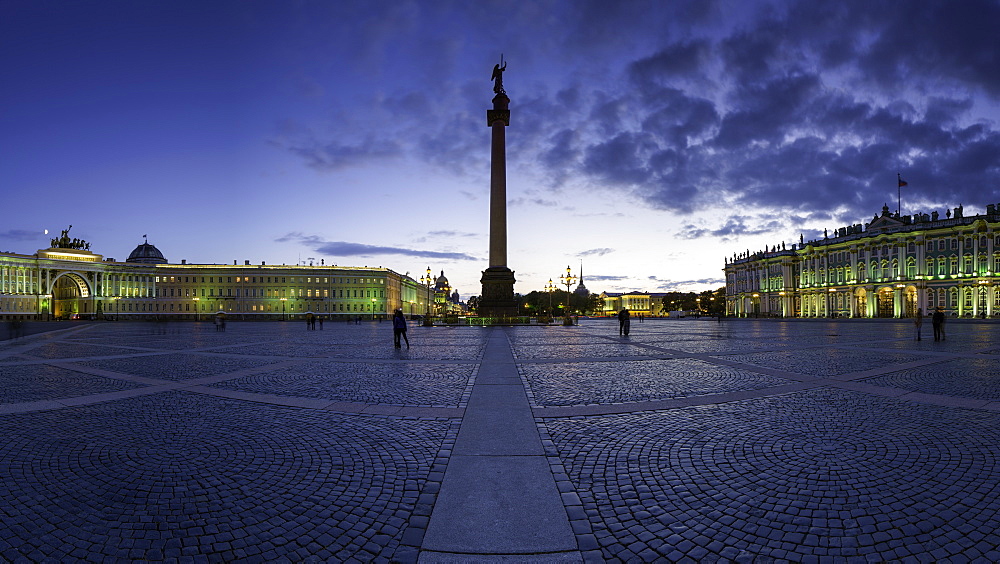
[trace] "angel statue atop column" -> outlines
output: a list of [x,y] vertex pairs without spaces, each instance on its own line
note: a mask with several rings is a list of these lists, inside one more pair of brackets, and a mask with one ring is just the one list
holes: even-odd
[[502,81],[502,74],[506,69],[506,65],[501,55],[501,63],[494,66],[491,78],[494,82],[493,90],[495,94],[505,94]]

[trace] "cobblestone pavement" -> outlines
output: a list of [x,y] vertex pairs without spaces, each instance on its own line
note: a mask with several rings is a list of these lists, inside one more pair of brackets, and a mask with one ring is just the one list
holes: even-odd
[[419,551],[469,401],[489,335],[499,330],[508,338],[547,458],[580,550],[571,553],[514,556],[535,561],[838,562],[1000,562],[1000,326],[989,322],[951,322],[946,342],[914,341],[910,323],[885,321],[649,320],[633,324],[631,337],[619,337],[614,320],[584,320],[577,327],[411,328],[411,349],[393,349],[389,323],[328,324],[319,332],[291,323],[232,323],[218,334],[211,324],[91,324],[0,343],[0,561],[148,560],[159,561],[432,561],[447,555]]

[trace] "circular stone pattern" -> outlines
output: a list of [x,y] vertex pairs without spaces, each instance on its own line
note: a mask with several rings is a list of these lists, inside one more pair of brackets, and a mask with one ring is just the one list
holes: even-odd
[[865,382],[880,386],[894,387],[926,393],[989,400],[1000,400],[1000,376],[997,372],[997,360],[982,358],[962,358],[883,375],[865,380]]
[[263,374],[257,374],[213,384],[213,387],[260,393],[387,405],[407,405],[459,407],[475,366],[470,364],[361,363],[312,362]]
[[386,560],[392,557],[450,423],[444,420],[360,417],[243,402],[180,392],[169,392],[104,404],[0,418],[0,496],[5,511],[0,531],[0,560],[24,557],[31,561],[72,559],[159,560],[207,555],[221,561],[256,560]]
[[0,385],[0,404],[25,402],[73,397],[85,395],[111,392],[142,387],[140,384],[76,372],[71,370],[49,366],[40,366],[36,364],[23,366],[2,366],[2,385]]
[[931,553],[939,559],[980,554],[997,549],[979,532],[1000,529],[1000,503],[994,494],[1000,487],[1000,455],[988,447],[1000,439],[1000,415],[935,407],[835,390],[815,390],[716,406],[588,418],[546,420],[546,426],[583,501],[605,558],[631,561],[667,558],[789,559],[795,561],[813,558],[897,560]]
[[520,363],[519,369],[530,388],[535,406],[555,406],[621,403],[701,396],[741,390],[761,389],[788,383],[787,380],[693,359],[663,359],[640,361],[559,363]]

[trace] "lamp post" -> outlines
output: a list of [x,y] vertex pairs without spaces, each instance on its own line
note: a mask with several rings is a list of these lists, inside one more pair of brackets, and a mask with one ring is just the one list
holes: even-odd
[[198,307],[200,299],[199,297],[194,297],[193,299],[195,307],[195,320],[197,321],[199,320]]
[[287,298],[283,297],[279,299],[282,303],[282,317],[283,321],[288,319],[286,318],[285,311]]
[[570,311],[570,288],[572,284],[576,282],[577,277],[571,274],[571,268],[567,266],[565,275],[560,275],[560,283],[567,286],[567,299],[566,310],[563,315],[568,315]]
[[553,314],[552,305],[552,294],[557,288],[553,283],[552,279],[550,278],[546,286],[544,286],[544,290],[548,293],[549,297],[549,314],[550,318]]
[[376,299],[374,298],[371,299],[372,305],[372,309],[371,307],[372,314],[372,318],[374,322],[375,319],[375,311]]
[[426,292],[425,296],[426,304],[426,311],[423,325],[428,326],[432,324],[430,319],[431,313],[430,309],[431,305],[430,285],[433,280],[430,267],[427,267],[426,274],[421,277],[420,282],[426,286]]

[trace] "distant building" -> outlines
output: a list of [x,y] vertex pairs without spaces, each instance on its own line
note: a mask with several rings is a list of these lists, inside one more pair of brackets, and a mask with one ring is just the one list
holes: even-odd
[[636,292],[623,293],[603,292],[599,295],[603,300],[604,305],[600,315],[611,316],[615,315],[623,308],[627,308],[631,315],[658,316],[667,315],[663,303],[663,298],[667,295],[663,293]]
[[842,227],[820,239],[800,243],[786,248],[784,244],[760,251],[736,254],[725,262],[727,315],[741,316],[900,318],[914,316],[920,307],[926,315],[940,306],[950,315],[964,317],[994,317],[1000,313],[1000,205],[989,204],[984,215],[966,216],[961,205],[941,218],[937,212],[902,216],[890,212],[887,206],[867,224]]
[[589,296],[590,292],[584,285],[584,279],[582,269],[582,262],[581,262],[579,274],[579,281],[578,286],[574,289],[574,294],[585,297]]
[[459,293],[451,287],[449,282],[442,269],[440,276],[435,278],[433,289],[434,301],[437,313],[441,314],[452,313],[460,313],[464,310],[460,298]]
[[145,242],[136,247],[124,263],[90,252],[87,242],[68,239],[67,230],[62,237],[53,239],[51,247],[30,255],[6,252],[0,253],[0,319],[101,318],[140,319],[144,318],[193,319],[222,312],[236,319],[277,319],[296,318],[309,311],[329,317],[385,316],[400,308],[408,315],[424,313],[434,293],[417,281],[386,268],[250,264],[234,265],[170,264],[156,247]]

